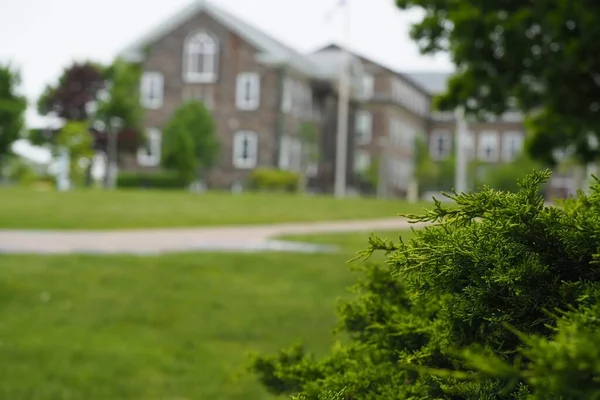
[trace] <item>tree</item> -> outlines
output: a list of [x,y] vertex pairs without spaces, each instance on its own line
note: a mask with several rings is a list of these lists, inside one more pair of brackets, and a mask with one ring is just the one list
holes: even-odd
[[72,182],[80,181],[83,177],[86,170],[86,166],[89,165],[94,154],[93,147],[93,139],[89,132],[89,128],[87,122],[76,122],[72,121],[66,123],[60,130],[56,138],[56,149],[63,148],[67,149],[69,153],[70,169],[70,175]]
[[215,130],[215,124],[210,113],[203,104],[197,101],[189,101],[180,106],[174,113],[163,130],[162,163],[163,167],[177,171],[183,181],[190,184],[195,177],[201,176],[217,162],[219,151],[219,144]]
[[4,160],[11,152],[11,145],[21,134],[24,127],[24,114],[27,107],[27,102],[24,96],[17,94],[17,88],[20,83],[20,76],[18,72],[13,70],[10,65],[0,65],[0,178],[3,168]]
[[463,105],[467,112],[483,117],[491,114],[498,115],[514,107],[526,114],[526,122],[530,138],[527,144],[530,154],[544,163],[555,164],[554,150],[573,147],[580,161],[586,163],[599,158],[600,148],[588,137],[600,138],[600,67],[596,43],[600,42],[600,3],[592,1],[550,0],[529,1],[461,0],[450,2],[435,0],[395,0],[401,10],[416,7],[426,10],[423,19],[412,28],[411,35],[425,55],[444,51],[449,52],[458,70],[450,80],[447,92],[437,99],[437,106],[444,111]]
[[88,105],[96,101],[99,93],[105,86],[104,68],[99,64],[88,61],[83,63],[75,63],[65,69],[59,79],[57,84],[53,85],[48,85],[40,97],[37,104],[39,115],[48,115],[52,113],[65,120],[70,121],[85,121],[89,120]]
[[590,195],[568,201],[560,208],[546,207],[538,187],[550,177],[549,172],[536,172],[521,181],[519,192],[503,192],[484,187],[481,192],[452,195],[456,207],[448,207],[439,202],[422,216],[409,216],[413,221],[433,224],[415,232],[411,242],[396,242],[371,236],[369,248],[359,255],[367,259],[373,252],[380,251],[387,255],[385,263],[361,263],[362,276],[353,289],[355,296],[339,306],[340,327],[345,340],[336,344],[326,357],[318,359],[298,345],[274,355],[255,357],[252,364],[262,383],[275,394],[300,395],[307,399],[333,399],[335,395],[348,400],[451,399],[464,400],[599,399],[600,337],[600,273],[597,265],[600,255],[596,238],[600,230],[600,182],[596,183]]

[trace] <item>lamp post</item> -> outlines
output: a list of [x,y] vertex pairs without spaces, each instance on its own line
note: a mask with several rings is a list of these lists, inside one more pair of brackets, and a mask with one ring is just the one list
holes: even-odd
[[344,198],[346,194],[347,156],[348,128],[350,87],[350,72],[351,56],[348,48],[350,39],[350,9],[349,0],[341,1],[344,6],[344,42],[341,47],[342,62],[340,71],[338,95],[338,112],[336,142],[336,151],[335,174],[334,193],[336,198]]
[[456,157],[455,184],[455,191],[458,193],[463,193],[467,191],[467,158],[465,152],[467,129],[464,108],[460,107],[455,110],[456,127],[456,131],[455,135],[456,143],[455,149]]
[[107,166],[106,173],[107,177],[106,182],[107,189],[116,189],[116,181],[118,170],[117,156],[118,150],[118,140],[117,142],[118,135],[123,125],[122,119],[118,117],[110,117],[107,126],[108,143],[107,141]]

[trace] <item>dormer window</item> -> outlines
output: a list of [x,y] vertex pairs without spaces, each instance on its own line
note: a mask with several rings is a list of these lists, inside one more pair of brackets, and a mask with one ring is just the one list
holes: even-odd
[[204,82],[213,82],[217,79],[218,61],[218,44],[215,38],[206,32],[202,31],[189,36],[186,40],[184,45],[183,74],[184,81],[197,83]]

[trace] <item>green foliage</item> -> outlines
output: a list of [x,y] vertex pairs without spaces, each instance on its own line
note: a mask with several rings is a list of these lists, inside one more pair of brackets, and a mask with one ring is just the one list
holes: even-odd
[[162,165],[166,168],[176,171],[181,179],[189,183],[200,173],[204,172],[214,166],[218,159],[220,146],[215,131],[215,124],[211,114],[201,102],[195,101],[188,101],[177,109],[163,130]]
[[29,185],[36,181],[37,177],[37,174],[34,168],[28,163],[20,157],[12,157],[7,164],[6,171],[6,177],[11,181],[16,182],[22,185]]
[[17,89],[20,83],[20,76],[18,72],[12,69],[10,65],[0,65],[0,170],[1,172],[3,158],[11,153],[11,145],[21,135],[24,125],[24,115],[27,105],[25,97],[17,93]]
[[298,191],[298,187],[300,179],[300,175],[298,173],[291,171],[286,171],[273,168],[261,167],[253,170],[248,177],[248,182],[251,189],[261,191],[279,191],[294,192]]
[[182,181],[179,175],[170,171],[162,171],[158,172],[124,172],[120,173],[117,179],[117,188],[137,188],[160,189],[184,189],[186,186],[186,182]]
[[62,147],[66,148],[69,152],[70,162],[70,176],[72,181],[77,181],[83,178],[85,169],[82,163],[89,163],[94,154],[93,146],[93,139],[90,134],[87,122],[76,122],[72,121],[66,123],[59,132],[56,138],[56,142],[55,151]]
[[543,169],[541,164],[531,159],[526,153],[522,153],[512,162],[490,167],[484,172],[482,182],[497,190],[508,191],[514,192],[519,190],[518,181],[522,179],[528,174],[534,171],[538,171]]
[[415,160],[416,164],[415,173],[417,181],[419,185],[419,194],[429,191],[449,191],[454,187],[455,165],[455,158],[453,154],[442,161],[436,162],[431,158],[426,139],[420,136],[415,139]]
[[107,95],[106,99],[98,99],[98,108],[95,117],[104,121],[108,121],[112,118],[120,118],[123,124],[122,131],[130,130],[135,133],[134,137],[130,139],[130,143],[122,143],[128,146],[119,146],[119,151],[136,149],[142,141],[144,129],[143,124],[144,111],[140,103],[139,90],[139,84],[141,76],[141,71],[139,66],[131,64],[117,58],[111,65],[104,69],[103,74],[107,88]]
[[574,146],[580,161],[589,161],[600,157],[600,147],[592,147],[587,139],[588,133],[599,138],[600,115],[597,101],[600,97],[600,77],[591,71],[600,71],[600,65],[596,45],[600,40],[600,3],[592,1],[548,0],[512,2],[497,0],[459,0],[450,2],[437,0],[395,0],[400,9],[421,8],[425,10],[422,20],[412,27],[411,35],[425,55],[441,51],[448,52],[458,69],[450,81],[447,93],[437,99],[437,106],[444,110],[451,110],[458,105],[464,106],[468,112],[484,117],[490,114],[500,114],[514,106],[528,116],[528,131],[531,135],[528,145],[530,153],[545,163],[554,162],[553,149]]
[[344,399],[361,400],[412,399],[517,400],[534,399],[579,400],[600,398],[598,375],[600,356],[598,345],[600,282],[598,238],[600,234],[600,183],[596,183],[589,197],[582,195],[558,208],[545,206],[538,187],[549,179],[549,172],[536,172],[521,181],[519,192],[501,192],[485,186],[480,192],[451,195],[457,207],[445,206],[439,202],[423,215],[408,216],[415,222],[431,223],[429,227],[416,231],[410,242],[383,240],[373,235],[368,249],[359,255],[365,260],[376,251],[388,255],[385,264],[367,263],[359,265],[364,277],[353,287],[354,298],[341,302],[339,328],[347,339],[333,347],[328,356],[318,359],[297,346],[272,356],[254,358],[252,364],[262,383],[275,394],[300,395],[308,399],[318,399],[324,392],[344,390]]

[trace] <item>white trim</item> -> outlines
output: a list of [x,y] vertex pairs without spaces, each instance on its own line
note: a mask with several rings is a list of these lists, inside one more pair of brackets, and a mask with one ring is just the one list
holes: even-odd
[[372,139],[372,132],[373,118],[372,113],[366,110],[359,110],[356,114],[355,130],[356,138],[356,143],[360,145],[365,145],[370,143]]
[[[478,159],[483,161],[492,162],[497,162],[500,157],[500,139],[499,135],[497,131],[483,131],[479,133],[478,144]],[[491,150],[489,154],[487,152],[488,149]]]
[[429,149],[431,158],[436,161],[442,160],[448,157],[452,150],[452,144],[453,138],[451,130],[434,130],[431,134],[430,140],[430,144]]
[[293,101],[293,93],[294,85],[293,81],[289,78],[285,78],[283,85],[283,89],[281,107],[281,111],[285,113],[289,113],[292,111]]
[[258,135],[252,131],[238,131],[234,134],[233,143],[233,157],[232,161],[235,168],[242,169],[251,169],[257,166],[258,162]]
[[360,96],[362,100],[368,100],[372,98],[374,94],[375,90],[375,76],[370,74],[363,74],[361,82],[361,96]]
[[505,132],[502,136],[502,157],[503,161],[510,162],[514,160],[517,155],[522,152],[524,140],[524,136],[523,132],[517,131],[511,131]]
[[[184,82],[193,83],[207,83],[216,81],[218,74],[218,69],[219,47],[218,43],[214,36],[204,31],[199,31],[187,37],[184,43],[183,54],[183,78]],[[203,65],[198,65],[201,59]]]
[[257,73],[249,72],[239,73],[236,80],[236,107],[240,110],[252,111],[258,109],[260,104],[260,75]]
[[159,166],[161,159],[162,136],[161,131],[155,128],[151,128],[147,130],[147,134],[148,146],[145,146],[138,149],[137,154],[137,161],[138,165],[148,167]]
[[364,173],[370,168],[372,160],[371,155],[368,151],[364,150],[356,150],[354,157],[354,172],[359,174]]
[[164,100],[164,76],[159,72],[155,72],[147,71],[149,72],[144,72],[141,78],[140,89],[140,100],[143,107],[149,109],[158,109],[162,107]]

